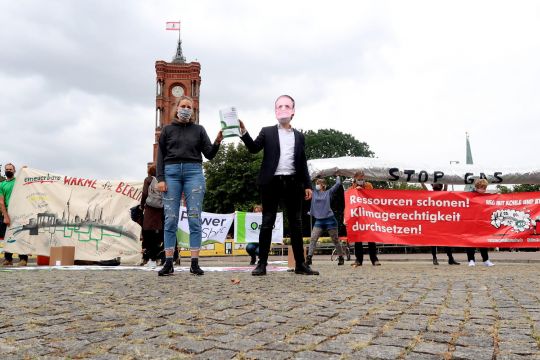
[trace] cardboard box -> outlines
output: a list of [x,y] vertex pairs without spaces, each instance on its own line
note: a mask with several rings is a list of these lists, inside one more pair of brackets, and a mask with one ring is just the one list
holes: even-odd
[[[296,265],[296,263],[291,245],[289,245],[288,248],[288,268],[290,269],[294,269]],[[309,247],[304,245],[304,258],[308,257],[307,256],[308,250]]]
[[70,266],[74,265],[75,246],[62,246],[58,247],[50,247],[50,255],[49,266]]

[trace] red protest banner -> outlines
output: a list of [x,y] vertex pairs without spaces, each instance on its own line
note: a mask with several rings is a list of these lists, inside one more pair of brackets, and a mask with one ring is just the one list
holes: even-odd
[[345,194],[345,219],[349,241],[371,241],[385,243],[425,246],[499,247],[540,247],[540,192],[501,194],[480,194],[471,192],[372,190],[359,190],[350,188]]

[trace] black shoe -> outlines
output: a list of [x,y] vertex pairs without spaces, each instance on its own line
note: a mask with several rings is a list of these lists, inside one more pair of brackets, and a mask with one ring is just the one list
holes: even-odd
[[256,256],[252,256],[251,258],[250,265],[255,265],[256,263]]
[[376,259],[373,263],[372,261],[372,265],[375,266],[381,266],[380,262],[377,260]]
[[165,263],[161,270],[159,270],[158,275],[159,276],[166,276],[171,275],[174,273],[173,262],[171,259],[167,259]]
[[437,265],[435,266],[439,265],[438,261],[435,257],[433,260],[433,265]]
[[344,258],[343,256],[339,256],[338,259],[338,266],[340,265],[344,265]]
[[353,264],[350,265],[354,267],[361,266],[362,266],[362,262],[358,259],[357,258]]
[[259,263],[256,267],[252,272],[251,274],[254,276],[261,276],[266,275],[266,264]]
[[312,265],[312,255],[307,255],[305,263],[307,265]]
[[449,264],[450,265],[460,265],[460,263],[456,261],[452,258],[451,259],[450,258],[448,262]]
[[194,258],[192,259],[191,260],[190,273],[196,275],[204,275],[204,271],[199,267],[198,262],[198,258]]
[[305,263],[304,263],[301,265],[296,267],[294,272],[296,273],[294,274],[309,275],[319,275],[319,272],[311,269],[310,266]]

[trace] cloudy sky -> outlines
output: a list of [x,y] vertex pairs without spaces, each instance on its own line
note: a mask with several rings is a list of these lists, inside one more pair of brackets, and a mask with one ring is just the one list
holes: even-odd
[[289,93],[298,101],[293,126],[306,130],[332,128],[351,134],[369,145],[379,159],[447,165],[451,161],[465,161],[465,133],[469,132],[475,164],[500,167],[538,167],[540,123],[540,4],[535,1],[285,1],[247,1],[51,0],[0,0],[0,126],[1,132],[0,163],[11,162],[62,174],[109,179],[143,179],[152,154],[155,99],[155,60],[171,61],[176,49],[177,33],[165,30],[165,22],[181,19],[184,56],[189,60],[202,63],[201,122],[213,140],[218,130],[218,109],[234,104],[250,132],[256,136],[262,126],[274,124],[273,101],[278,94]]

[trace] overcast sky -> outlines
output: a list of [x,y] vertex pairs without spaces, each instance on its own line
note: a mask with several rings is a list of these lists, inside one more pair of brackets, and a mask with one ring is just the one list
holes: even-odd
[[272,107],[277,94],[290,93],[298,102],[293,126],[306,130],[334,128],[367,143],[380,159],[411,163],[417,162],[448,165],[450,160],[465,162],[465,132],[469,133],[475,163],[498,167],[538,167],[540,127],[540,4],[535,1],[277,1],[172,1],[126,0],[81,1],[0,0],[0,164],[11,162],[61,174],[104,179],[144,179],[147,162],[152,160],[152,145],[154,141],[155,60],[171,61],[176,50],[177,32],[165,31],[165,21],[181,20],[183,48],[187,60],[201,62],[201,122],[213,140],[218,130],[220,108],[235,105],[251,134],[257,135],[261,127],[276,123]]

